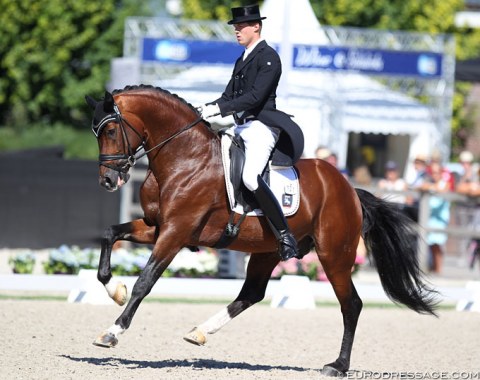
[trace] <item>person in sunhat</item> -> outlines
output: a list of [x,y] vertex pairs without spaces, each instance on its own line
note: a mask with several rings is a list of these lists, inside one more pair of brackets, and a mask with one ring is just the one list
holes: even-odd
[[271,157],[273,166],[293,166],[303,153],[304,138],[300,127],[285,113],[276,108],[276,91],[281,75],[281,62],[278,53],[261,37],[262,21],[267,18],[261,16],[258,5],[231,8],[233,18],[227,23],[233,25],[237,42],[246,49],[235,63],[232,76],[220,98],[201,107],[201,112],[204,119],[220,114],[223,118],[232,114],[235,122],[233,132],[244,140],[246,156],[242,179],[247,189],[251,191],[267,219],[279,243],[279,253],[283,261],[298,256],[298,250],[296,240],[291,232],[278,202],[271,190],[261,177],[262,172]]

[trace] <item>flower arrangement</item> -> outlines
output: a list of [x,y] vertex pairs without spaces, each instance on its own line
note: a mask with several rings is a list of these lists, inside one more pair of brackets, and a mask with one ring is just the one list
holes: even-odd
[[81,249],[75,246],[70,247],[63,245],[57,249],[50,250],[48,260],[42,264],[46,274],[77,274],[81,268],[92,269],[97,267],[99,253],[91,249]]
[[130,251],[123,248],[119,248],[112,252],[111,259],[111,266],[113,275],[122,276],[134,275],[138,276],[145,266],[150,256],[151,251],[145,248],[137,249]]
[[[54,249],[49,252],[48,260],[43,265],[46,274],[77,274],[80,269],[97,269],[101,250],[92,248],[82,249],[75,247],[62,246],[57,249]],[[217,272],[218,258],[215,251],[200,250],[199,252],[192,252],[187,249],[182,249],[177,255],[164,273],[162,277],[215,277]],[[151,253],[150,249],[144,248],[138,248],[131,250],[120,248],[113,251],[111,257],[111,264],[112,274],[119,276],[139,275],[147,263]]]
[[13,272],[19,274],[32,274],[36,260],[35,254],[31,251],[21,251],[15,255],[10,257],[8,261],[11,267]]
[[307,276],[311,280],[318,280],[322,279],[323,270],[315,253],[311,252],[304,256],[302,260],[292,259],[285,261],[281,261],[274,269],[272,273],[272,278],[279,278],[284,275],[300,275]]
[[218,256],[215,251],[205,250],[201,250],[197,252],[193,252],[188,249],[182,249],[175,257],[167,270],[169,273],[165,275],[172,277],[194,277],[211,278],[217,276],[218,266]]
[[[315,252],[310,252],[301,259],[303,260],[291,259],[285,262],[280,262],[274,269],[271,278],[279,278],[283,275],[300,275],[307,276],[310,280],[317,281],[328,281],[328,280]],[[357,272],[365,261],[365,257],[362,255],[357,255],[355,262],[352,268],[352,274]]]

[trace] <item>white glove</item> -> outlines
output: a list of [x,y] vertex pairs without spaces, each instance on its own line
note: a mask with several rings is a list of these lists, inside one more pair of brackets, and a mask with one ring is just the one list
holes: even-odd
[[200,107],[200,112],[204,120],[205,119],[206,119],[216,115],[220,114],[220,110],[218,104],[208,105],[206,104]]

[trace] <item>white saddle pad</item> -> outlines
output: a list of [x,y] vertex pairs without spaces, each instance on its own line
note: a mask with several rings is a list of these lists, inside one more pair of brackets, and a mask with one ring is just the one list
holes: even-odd
[[[282,208],[285,216],[289,216],[295,214],[299,208],[300,200],[300,196],[298,176],[294,167],[280,167],[270,166],[270,187]],[[226,187],[230,206],[231,209],[237,213],[242,214],[244,213],[243,207],[235,202],[234,195],[234,190],[230,178],[230,160],[229,151],[231,144],[231,137],[222,134],[221,146],[222,144],[222,158],[225,176]],[[249,216],[259,216],[264,214],[260,209],[256,209],[246,214]]]

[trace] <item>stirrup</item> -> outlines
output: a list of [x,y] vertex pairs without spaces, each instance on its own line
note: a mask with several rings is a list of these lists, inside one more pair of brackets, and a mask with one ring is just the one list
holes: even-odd
[[292,258],[300,259],[301,258],[298,251],[297,243],[293,235],[290,231],[281,231],[278,240],[278,252],[280,256],[282,261],[286,261]]

